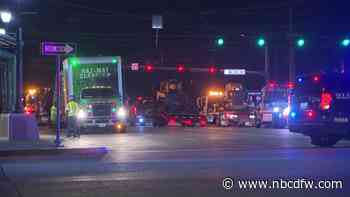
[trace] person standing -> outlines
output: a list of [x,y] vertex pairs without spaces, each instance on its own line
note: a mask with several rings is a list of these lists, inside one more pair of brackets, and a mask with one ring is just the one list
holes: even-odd
[[74,97],[73,96],[67,104],[67,108],[66,109],[68,116],[68,120],[67,137],[72,137],[70,136],[78,137],[79,135],[78,130],[78,126],[77,117],[79,110],[79,106]]

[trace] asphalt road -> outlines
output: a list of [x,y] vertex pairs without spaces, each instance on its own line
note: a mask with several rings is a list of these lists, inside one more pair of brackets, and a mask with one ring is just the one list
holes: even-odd
[[[105,147],[110,151],[106,154],[92,157],[46,156],[9,159],[0,159],[4,175],[0,180],[0,189],[4,191],[5,196],[119,196],[282,196],[350,196],[350,143],[342,140],[335,148],[316,148],[309,144],[309,139],[301,135],[290,133],[284,129],[226,128],[131,128],[128,133],[106,133],[102,131],[96,131],[92,134],[84,135],[79,139],[64,139],[65,147]],[[342,181],[342,189],[307,189],[303,188],[295,189],[284,189],[283,181],[297,180],[313,180],[316,187],[320,187],[318,181]],[[239,185],[241,180],[268,180],[268,189],[240,189]],[[222,184],[224,177],[231,177],[234,181],[233,188],[225,189]],[[275,179],[275,189],[271,186]],[[280,188],[276,188],[276,184],[280,184]]]

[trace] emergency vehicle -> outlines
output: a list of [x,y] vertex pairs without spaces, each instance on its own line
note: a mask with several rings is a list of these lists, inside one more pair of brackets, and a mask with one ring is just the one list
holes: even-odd
[[291,105],[289,117],[289,131],[296,133],[300,133],[310,137],[312,145],[323,146],[331,146],[336,144],[339,140],[350,137],[350,78],[349,74],[335,73],[323,73],[319,74],[298,76],[296,86],[292,93],[291,100]]

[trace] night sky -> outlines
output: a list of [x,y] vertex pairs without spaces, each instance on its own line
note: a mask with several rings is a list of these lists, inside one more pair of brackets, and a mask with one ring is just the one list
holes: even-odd
[[[350,25],[349,2],[340,0],[326,1],[301,0],[271,1],[267,0],[239,1],[172,1],[139,1],[133,0],[123,1],[53,0],[40,1],[36,0],[22,0],[21,10],[25,12],[35,12],[37,13],[23,16],[21,22],[24,29],[25,48],[24,69],[25,85],[32,84],[49,86],[53,83],[55,68],[55,61],[53,57],[41,57],[39,45],[41,41],[54,41],[75,42],[79,45],[78,56],[87,56],[118,55],[122,57],[126,66],[132,62],[160,64],[160,53],[162,57],[164,66],[174,66],[179,63],[195,67],[206,67],[213,64],[223,67],[244,68],[251,70],[263,70],[264,58],[263,49],[257,47],[255,41],[258,36],[264,36],[270,46],[272,78],[279,81],[286,81],[288,74],[288,29],[289,9],[293,7],[293,29],[296,34],[301,35],[306,39],[305,48],[296,50],[296,57],[297,73],[305,73],[316,72],[340,64],[341,60],[345,58],[346,67],[349,67],[349,51],[340,47],[339,40],[346,36],[350,36]],[[154,73],[150,75],[143,73],[129,73],[127,75],[127,90],[130,95],[146,94],[157,81],[171,77],[187,79],[192,78],[199,84],[212,83],[223,81],[221,76],[207,78],[209,74],[189,74],[182,76],[172,73]],[[157,51],[154,46],[155,33],[151,28],[151,18],[153,14],[163,15],[164,29],[160,31],[160,47]],[[255,76],[248,76],[241,78],[234,78],[245,83],[249,89],[258,89],[262,84],[262,79]],[[221,49],[215,48],[214,40],[219,34],[225,38],[225,47]],[[0,7],[14,8],[14,0],[1,0]],[[142,85],[144,92],[138,92]],[[7,28],[13,29],[13,25]]]

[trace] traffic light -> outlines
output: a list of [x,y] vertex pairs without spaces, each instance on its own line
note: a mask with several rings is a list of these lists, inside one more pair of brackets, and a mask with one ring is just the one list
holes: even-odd
[[261,47],[265,46],[266,43],[264,38],[258,38],[257,40],[257,44],[260,48]]
[[305,44],[305,40],[303,38],[299,38],[296,42],[298,48],[299,47],[300,48],[304,46]]
[[341,45],[344,47],[348,47],[350,44],[350,39],[346,38],[341,41]]
[[154,66],[151,64],[146,64],[144,68],[145,72],[153,72],[154,70]]
[[216,38],[215,42],[218,47],[223,47],[224,45],[224,38],[221,36],[220,36]]
[[210,66],[208,70],[208,71],[210,74],[214,74],[217,73],[217,68],[214,66]]
[[182,64],[178,64],[176,69],[178,73],[179,72],[180,73],[184,73],[185,71],[185,65]]

